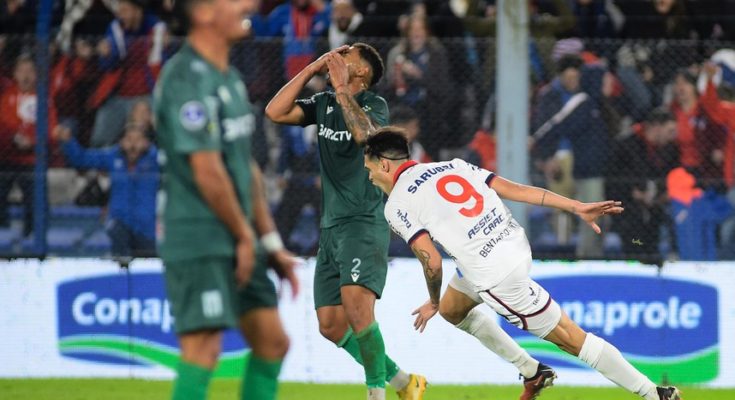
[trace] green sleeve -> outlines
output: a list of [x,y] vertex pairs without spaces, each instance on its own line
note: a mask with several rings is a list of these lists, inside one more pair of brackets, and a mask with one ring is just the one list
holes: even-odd
[[376,123],[380,126],[385,126],[389,124],[389,112],[388,107],[386,102],[383,98],[375,96],[367,105],[369,107],[364,107],[368,116]]
[[216,96],[207,96],[203,90],[190,83],[180,81],[171,86],[176,89],[166,94],[167,100],[163,105],[165,111],[166,125],[170,127],[174,151],[186,154],[201,151],[217,151],[221,149],[221,128],[217,117],[219,104]]
[[311,125],[317,123],[317,104],[318,100],[324,93],[317,93],[310,97],[296,100],[296,104],[303,110],[304,115],[304,119],[300,125],[305,126]]

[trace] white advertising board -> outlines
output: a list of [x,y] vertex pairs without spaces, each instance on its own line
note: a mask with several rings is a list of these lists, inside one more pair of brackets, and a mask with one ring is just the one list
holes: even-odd
[[[174,322],[165,298],[160,259],[136,260],[125,271],[112,261],[89,259],[0,261],[0,355],[0,377],[113,377],[170,378],[177,361],[177,343],[172,329]],[[616,345],[630,361],[655,381],[735,388],[735,296],[730,292],[735,285],[735,263],[671,263],[662,269],[625,262],[537,262],[531,273],[581,326]],[[518,384],[517,371],[470,337],[436,316],[421,335],[413,329],[412,311],[428,298],[420,266],[413,259],[391,261],[386,288],[376,310],[388,353],[405,370],[425,373],[431,382],[462,384],[479,383]],[[291,349],[282,372],[282,380],[308,382],[363,382],[362,370],[347,354],[320,336],[313,306],[313,260],[298,270],[304,292],[294,301],[287,290],[281,297],[280,311],[291,340]],[[502,322],[503,327],[534,356],[557,368],[560,385],[609,385],[599,374],[554,347]],[[248,347],[234,332],[228,332],[218,376],[239,376]],[[445,262],[445,285],[454,272],[452,262]],[[481,305],[483,311],[495,316],[488,307]]]

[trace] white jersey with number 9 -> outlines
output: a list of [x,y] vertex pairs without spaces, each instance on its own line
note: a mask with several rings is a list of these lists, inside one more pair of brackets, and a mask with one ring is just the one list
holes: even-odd
[[424,233],[428,233],[455,261],[462,276],[479,292],[493,287],[520,265],[527,265],[531,257],[530,247],[524,230],[512,217],[511,213],[494,190],[488,187],[496,174],[458,159],[447,162],[420,164],[413,162],[404,163],[396,173],[396,181],[385,207],[385,216],[393,230],[409,243]]

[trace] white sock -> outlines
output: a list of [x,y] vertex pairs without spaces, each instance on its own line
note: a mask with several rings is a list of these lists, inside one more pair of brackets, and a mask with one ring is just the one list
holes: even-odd
[[384,400],[386,399],[385,394],[385,388],[369,388],[368,390],[367,399],[370,400]]
[[396,390],[401,390],[405,388],[409,384],[410,380],[410,375],[403,370],[399,370],[397,374],[388,382]]
[[534,359],[513,340],[494,320],[487,315],[476,309],[472,309],[463,321],[456,325],[457,328],[466,332],[475,337],[487,348],[505,360],[516,366],[521,374],[527,378],[531,378],[536,374],[539,362]]
[[647,400],[659,400],[656,390],[656,385],[629,363],[616,348],[604,340],[588,332],[580,352],[579,358],[590,366],[598,371],[609,380],[626,389],[643,397]]

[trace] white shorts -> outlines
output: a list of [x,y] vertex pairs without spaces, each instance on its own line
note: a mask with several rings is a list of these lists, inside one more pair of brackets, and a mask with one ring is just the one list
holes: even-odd
[[484,303],[490,306],[493,310],[512,324],[538,337],[543,338],[549,334],[558,324],[561,318],[561,308],[544,288],[528,276],[530,261],[527,265],[520,265],[496,286],[488,290],[480,292],[475,292],[471,285],[457,274],[450,280],[449,285],[464,294],[477,303]]

